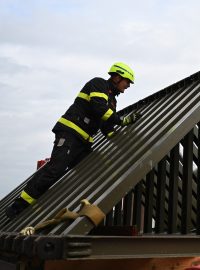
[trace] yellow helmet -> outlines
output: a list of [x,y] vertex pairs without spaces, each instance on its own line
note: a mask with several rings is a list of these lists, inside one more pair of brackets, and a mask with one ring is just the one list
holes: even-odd
[[112,73],[116,73],[118,74],[124,78],[125,78],[129,79],[131,83],[134,83],[134,73],[132,69],[127,65],[121,62],[116,62],[118,63],[113,64],[110,69],[108,73],[110,76]]

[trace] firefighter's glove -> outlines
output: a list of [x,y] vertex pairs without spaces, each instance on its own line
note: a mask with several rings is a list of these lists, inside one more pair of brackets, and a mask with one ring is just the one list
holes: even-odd
[[107,138],[109,138],[113,137],[115,132],[113,131],[112,131],[107,134]]
[[141,114],[137,112],[133,113],[124,117],[122,120],[122,121],[121,125],[123,126],[127,126],[127,125],[135,123],[137,120],[141,118]]

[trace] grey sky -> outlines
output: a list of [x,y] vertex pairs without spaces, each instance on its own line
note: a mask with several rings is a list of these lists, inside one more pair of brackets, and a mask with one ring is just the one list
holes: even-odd
[[136,74],[135,86],[128,89],[126,93],[118,98],[118,109],[125,107],[199,70],[200,58],[199,50],[200,46],[200,18],[199,14],[200,6],[200,0],[183,1],[175,0],[164,1],[158,0],[102,1],[82,0],[65,1],[57,0],[0,0],[0,123],[1,127],[0,154],[0,199],[26,178],[35,170],[37,160],[50,156],[54,136],[51,130],[56,121],[72,102],[74,98],[86,81],[96,76],[107,78],[107,71],[112,63],[116,61],[123,61],[132,66]]

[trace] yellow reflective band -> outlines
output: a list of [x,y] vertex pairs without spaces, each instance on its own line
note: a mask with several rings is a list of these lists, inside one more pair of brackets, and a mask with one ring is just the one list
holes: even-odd
[[85,100],[90,101],[91,98],[96,97],[104,98],[107,102],[108,100],[108,96],[106,94],[98,92],[91,92],[90,95],[86,94],[82,92],[80,92],[77,97],[81,98]]
[[104,94],[105,93],[95,92],[91,92],[90,94],[90,98],[94,97],[98,97],[103,98],[107,101],[108,101],[108,95]]
[[81,135],[84,139],[89,141],[89,142],[93,143],[93,138],[82,129],[74,123],[66,119],[61,117],[58,121],[59,122],[73,129]]
[[104,115],[103,115],[101,119],[105,121],[113,114],[113,110],[109,109],[108,109]]
[[77,97],[84,99],[88,101],[90,100],[90,99],[89,95],[86,94],[82,92],[80,92]]
[[28,194],[24,191],[22,191],[21,195],[20,195],[22,199],[23,199],[30,204],[31,204],[31,205],[36,203],[36,199],[33,198]]

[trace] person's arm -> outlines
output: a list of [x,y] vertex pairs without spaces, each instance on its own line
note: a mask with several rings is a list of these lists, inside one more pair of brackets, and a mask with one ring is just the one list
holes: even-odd
[[122,117],[119,116],[114,110],[109,107],[108,102],[108,88],[107,84],[105,80],[98,78],[91,80],[91,84],[90,101],[94,114],[98,117],[108,125],[112,126],[117,125],[126,126],[130,124],[135,123],[141,116],[141,114],[137,112],[134,112],[126,116]]
[[107,123],[109,122],[103,122],[103,120],[100,128],[100,129],[102,133],[105,137],[109,138],[113,136],[115,132],[114,125],[112,124]]
[[108,87],[106,81],[105,81],[102,79],[96,78],[91,81],[90,101],[94,114],[102,120],[102,121],[107,122],[111,125],[116,125],[114,124],[120,125],[122,121],[115,111],[110,108],[108,104]]

